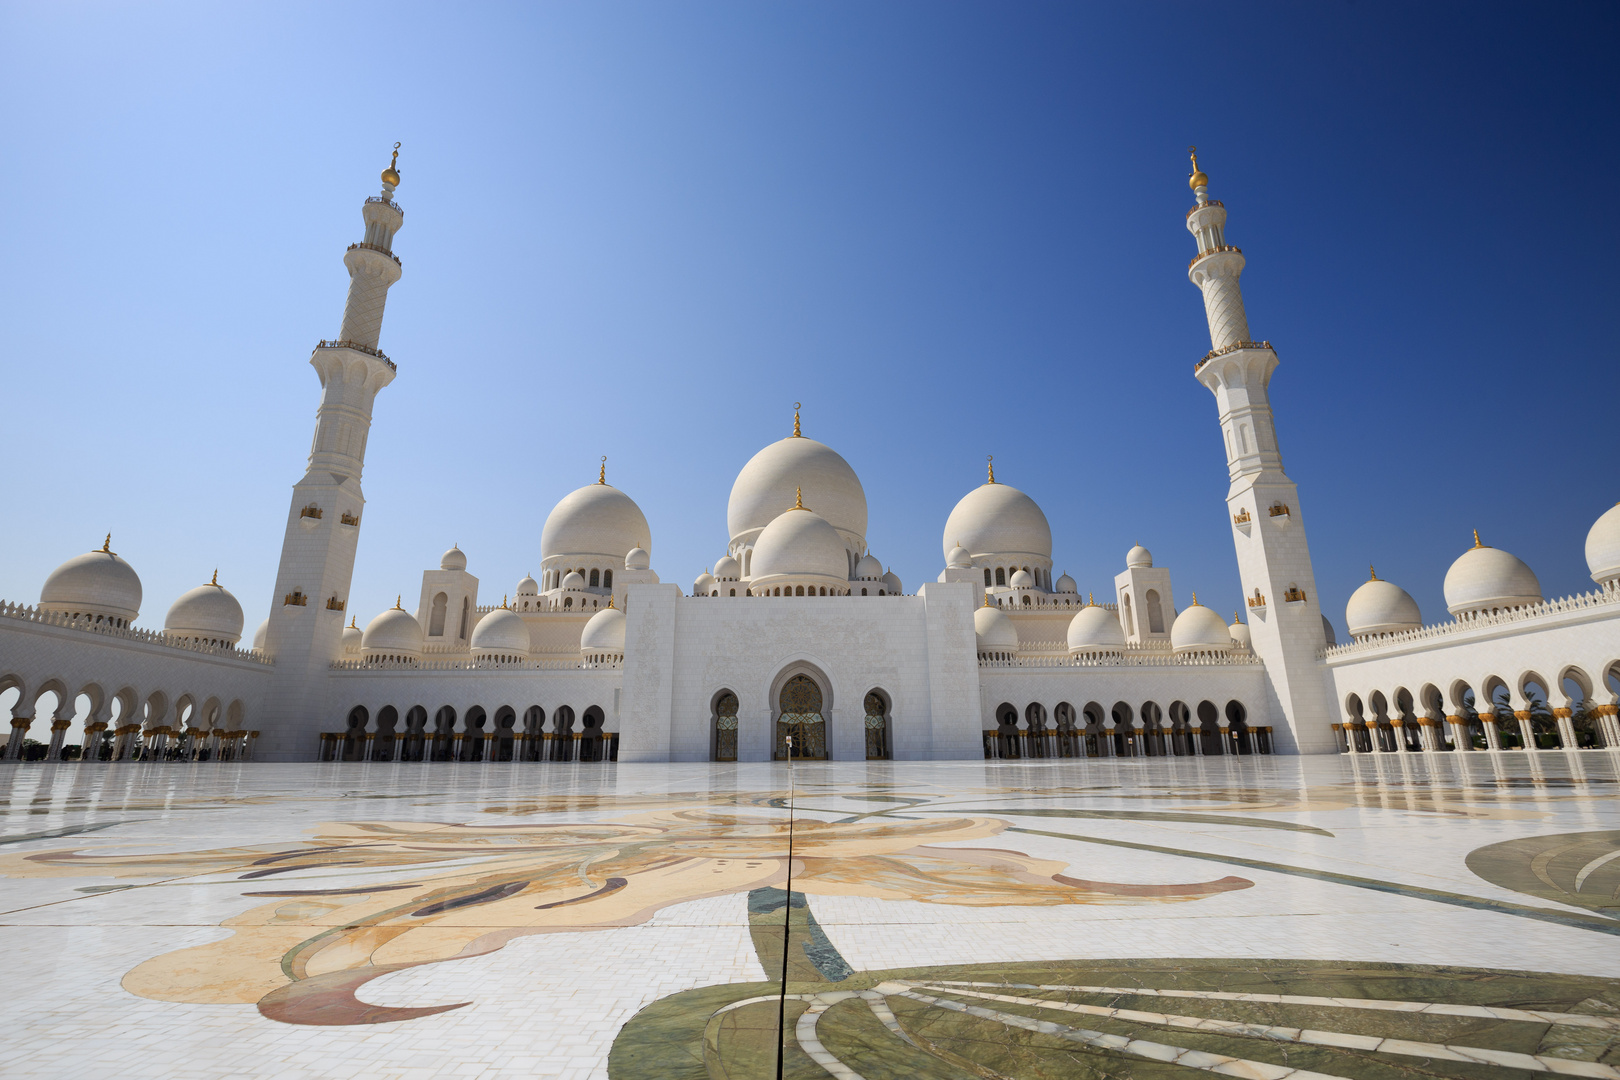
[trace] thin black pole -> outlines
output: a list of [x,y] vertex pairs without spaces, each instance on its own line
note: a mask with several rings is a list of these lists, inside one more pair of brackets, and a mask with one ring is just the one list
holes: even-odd
[[793,740],[790,734],[786,739],[789,780],[789,796],[788,801],[789,821],[786,888],[786,901],[784,907],[784,931],[779,1002],[778,1031],[778,1050],[776,1070],[776,1080],[783,1080],[785,1047],[785,996],[788,967],[788,949],[790,941],[792,862],[793,854],[794,824],[793,816],[795,791],[792,765],[793,755]]

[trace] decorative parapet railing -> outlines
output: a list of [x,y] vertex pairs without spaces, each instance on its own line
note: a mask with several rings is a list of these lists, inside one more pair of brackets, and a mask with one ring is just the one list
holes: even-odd
[[1195,363],[1195,371],[1199,370],[1211,360],[1241,350],[1273,350],[1270,341],[1240,341],[1218,349],[1214,349],[1209,352],[1200,360]]
[[1242,254],[1241,248],[1224,244],[1215,246],[1199,252],[1188,264],[1189,269],[1198,262],[1210,256],[1225,253],[1231,253]]
[[616,670],[622,667],[622,662],[586,663],[579,660],[562,660],[534,659],[510,662],[499,662],[491,660],[464,657],[456,660],[340,660],[332,663],[331,668],[338,671],[451,671],[474,670],[527,671],[563,671]]
[[394,255],[391,251],[379,245],[361,242],[349,245],[348,250],[368,250],[382,254],[393,260],[396,264],[402,267],[402,263],[398,256]]
[[980,669],[1167,667],[1238,667],[1259,666],[1260,660],[1248,650],[1221,653],[1177,654],[1158,649],[1149,650],[1127,645],[1122,648],[1092,651],[1075,656],[1021,656],[1008,660],[979,660]]
[[403,215],[403,211],[401,207],[392,200],[384,196],[374,196],[366,198],[365,202],[369,204],[378,204],[387,206]]
[[76,618],[0,600],[0,617],[28,623],[61,627],[100,636],[145,643],[186,652],[249,661],[268,666],[274,663],[271,659],[255,652],[231,647],[212,646],[192,640],[170,637],[161,632],[127,627],[116,627],[104,622],[97,624],[93,617],[81,616]]
[[1219,207],[1224,209],[1224,203],[1219,200],[1210,199],[1201,205],[1196,205],[1187,212],[1186,217],[1189,218],[1195,213],[1209,207]]
[[346,340],[323,340],[319,341],[314,351],[322,349],[348,349],[369,355],[383,362],[392,370],[397,372],[397,365],[385,354],[380,350],[357,342]]
[[1606,588],[1524,607],[1492,613],[1461,617],[1441,623],[1324,648],[1321,653],[1322,659],[1333,660],[1419,642],[1430,641],[1479,629],[1540,621],[1564,614],[1608,608],[1615,609],[1614,614],[1620,617],[1620,590]]

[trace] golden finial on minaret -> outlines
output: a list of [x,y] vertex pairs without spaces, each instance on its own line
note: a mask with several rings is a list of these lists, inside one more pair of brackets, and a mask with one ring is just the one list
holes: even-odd
[[606,455],[601,456],[601,464],[599,470],[599,474],[598,485],[605,485],[605,463],[607,459]]
[[110,531],[106,536],[102,550],[103,552],[111,554],[110,549]]
[[1481,548],[1485,546],[1481,542],[1477,528],[1473,530],[1474,548]]
[[1193,171],[1189,178],[1189,188],[1196,191],[1197,187],[1208,187],[1208,176],[1199,169],[1196,154],[1196,146],[1189,146],[1188,149],[1190,154]]
[[400,182],[400,175],[397,169],[397,160],[401,143],[396,141],[393,152],[391,163],[381,174],[382,183],[391,186],[397,186]]
[[993,455],[987,455],[987,466],[988,478],[987,482],[990,484],[996,484],[993,468]]
[[1370,564],[1369,567],[1371,581],[1375,581],[1379,580],[1376,575],[1375,567]]
[[795,404],[793,437],[803,437],[802,434],[799,410],[803,407],[801,403],[796,401]]

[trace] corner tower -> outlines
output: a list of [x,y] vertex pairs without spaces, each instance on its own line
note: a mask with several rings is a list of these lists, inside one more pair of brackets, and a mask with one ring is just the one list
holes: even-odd
[[259,756],[267,760],[307,760],[315,758],[324,720],[326,677],[331,663],[338,658],[364,505],[361,476],[375,395],[395,378],[396,366],[378,347],[388,289],[401,278],[402,266],[390,246],[403,221],[403,211],[392,199],[399,181],[396,142],[392,162],[381,174],[382,191],[363,203],[364,239],[349,246],[344,258],[351,282],[337,339],[320,341],[309,358],[323,387],[306,472],[294,486],[266,636],[266,649],[276,666],[267,701]]
[[1189,279],[1203,294],[1212,348],[1195,366],[1195,376],[1216,398],[1229,471],[1228,509],[1241,580],[1249,611],[1253,651],[1265,662],[1269,683],[1288,727],[1278,749],[1306,753],[1336,751],[1330,725],[1334,717],[1318,653],[1326,639],[1296,486],[1283,469],[1267,387],[1279,360],[1269,342],[1252,340],[1238,280],[1246,262],[1240,249],[1225,242],[1226,210],[1221,202],[1208,198],[1208,177],[1199,169],[1194,151],[1190,184],[1197,201],[1185,220],[1198,245],[1189,267]]

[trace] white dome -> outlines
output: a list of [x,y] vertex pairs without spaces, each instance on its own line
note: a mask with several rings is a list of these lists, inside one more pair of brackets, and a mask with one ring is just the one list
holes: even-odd
[[563,577],[561,587],[564,590],[582,590],[586,588],[585,579],[581,574],[576,571],[570,571]]
[[611,485],[596,483],[578,489],[563,498],[549,514],[542,531],[541,557],[588,555],[615,559],[649,541],[650,530],[642,511],[627,495]]
[[244,615],[240,604],[230,592],[217,584],[217,581],[191,589],[176,600],[167,613],[164,630],[167,635],[181,638],[224,641],[233,646],[240,639],[244,624]]
[[1005,554],[1028,554],[1049,560],[1051,551],[1051,531],[1046,517],[1034,500],[1018,489],[1001,483],[986,483],[971,491],[958,502],[947,519],[942,547],[948,559],[951,550],[960,543],[976,557]]
[[764,584],[766,579],[780,576],[811,577],[844,584],[848,579],[847,555],[843,540],[833,526],[816,512],[806,509],[792,509],[780,514],[765,527],[756,540],[752,560],[752,581]]
[[1239,614],[1234,612],[1234,622],[1228,627],[1231,639],[1234,644],[1246,649],[1252,649],[1252,634],[1249,626],[1241,621]]
[[974,614],[974,624],[978,653],[1016,653],[1018,646],[1017,632],[1008,616],[1000,608],[985,606],[977,609]]
[[455,571],[465,571],[467,566],[467,556],[455,545],[441,556],[440,570]]
[[264,652],[266,648],[268,635],[269,623],[268,617],[260,623],[256,630],[253,638],[252,649],[259,652]]
[[963,569],[971,567],[971,553],[958,544],[952,548],[946,557],[947,567],[954,569]]
[[1067,632],[1067,644],[1071,652],[1122,648],[1125,643],[1125,637],[1117,615],[1100,606],[1088,605],[1080,610],[1071,620]]
[[1009,587],[1016,589],[1030,589],[1034,588],[1034,580],[1031,573],[1021,569],[1014,572],[1009,579]]
[[489,612],[481,618],[473,630],[470,645],[475,653],[528,656],[531,646],[531,638],[526,624],[516,612],[507,607],[501,607]]
[[1057,581],[1055,591],[1060,594],[1077,594],[1077,583],[1073,578],[1065,573]]
[[708,596],[716,586],[716,580],[709,572],[704,572],[695,579],[693,589],[693,596]]
[[1127,568],[1151,568],[1153,564],[1151,552],[1139,544],[1132,547],[1127,554],[1126,559]]
[[[351,656],[360,654],[362,649],[364,633],[351,621],[351,625],[342,630],[342,652],[346,655]],[[255,644],[255,649],[259,649],[258,639],[256,635]],[[267,629],[268,619],[264,625]]]
[[418,659],[423,651],[424,635],[421,627],[413,615],[397,607],[383,612],[373,619],[363,633],[362,646],[365,653],[376,655],[402,655]]
[[1449,612],[1454,615],[1504,608],[1513,608],[1540,603],[1542,599],[1538,579],[1528,566],[1509,552],[1479,544],[1476,533],[1476,546],[1466,551],[1452,565],[1445,576],[1443,590]]
[[[743,467],[732,486],[727,513],[728,526],[733,543],[748,534],[764,528],[795,503],[795,490],[802,491],[803,504],[835,528],[864,539],[868,517],[865,493],[854,471],[838,453],[816,440],[794,435],[764,447]],[[847,566],[839,577],[847,579]]]
[[602,653],[622,655],[625,647],[626,629],[626,619],[623,612],[612,607],[599,610],[586,624],[582,632],[580,649],[583,654],[597,654]]
[[98,615],[131,622],[138,616],[142,595],[141,583],[135,571],[118,555],[105,548],[77,556],[58,566],[47,578],[41,591],[40,606],[49,611],[70,615]]
[[859,560],[854,577],[858,580],[877,580],[882,578],[884,570],[881,563],[869,553]]
[[1403,589],[1391,582],[1380,580],[1374,576],[1355,590],[1345,607],[1347,628],[1352,637],[1374,634],[1392,633],[1419,628],[1422,624],[1420,610],[1414,599]]
[[1620,502],[1597,519],[1588,533],[1585,544],[1585,556],[1593,581],[1604,584],[1620,577]]
[[539,589],[538,583],[531,575],[525,575],[516,586],[515,595],[520,596],[533,596],[538,595]]
[[724,556],[715,565],[714,577],[718,580],[734,581],[740,579],[741,569],[740,563],[734,558],[730,556]]
[[644,549],[638,546],[629,551],[625,557],[625,566],[626,570],[643,571],[650,568],[650,554]]
[[881,580],[891,595],[900,595],[903,591],[903,587],[901,579],[890,570],[884,574]]
[[1231,650],[1232,640],[1230,629],[1217,613],[1196,602],[1177,616],[1171,628],[1171,646],[1176,653],[1223,651]]

